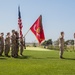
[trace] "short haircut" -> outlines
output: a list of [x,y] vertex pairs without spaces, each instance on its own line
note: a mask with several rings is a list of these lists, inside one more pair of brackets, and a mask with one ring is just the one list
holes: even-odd
[[15,32],[15,30],[12,30],[12,32]]
[[6,34],[9,35],[11,33],[9,32]]
[[1,34],[5,35],[4,34],[3,31]]
[[61,35],[65,33],[63,32],[61,32]]

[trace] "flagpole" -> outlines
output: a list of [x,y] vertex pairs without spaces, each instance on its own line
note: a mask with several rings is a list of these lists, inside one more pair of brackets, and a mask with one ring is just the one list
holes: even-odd
[[31,29],[29,29],[24,36],[25,37],[28,33],[30,30]]
[[29,29],[24,36],[24,47],[26,50],[26,44],[25,37],[28,33],[30,30],[31,29]]
[[26,49],[26,46],[25,37],[23,37],[24,43],[24,49]]

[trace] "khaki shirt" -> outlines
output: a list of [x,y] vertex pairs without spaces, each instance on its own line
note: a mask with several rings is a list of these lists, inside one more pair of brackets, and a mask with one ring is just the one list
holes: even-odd
[[11,38],[11,43],[14,44],[16,43],[16,35],[12,35]]
[[5,40],[5,46],[6,44],[10,45],[10,37],[7,37]]
[[23,38],[20,39],[20,44],[23,45]]
[[64,39],[61,35],[59,38],[59,47],[64,47]]
[[1,45],[4,45],[4,37],[1,37]]

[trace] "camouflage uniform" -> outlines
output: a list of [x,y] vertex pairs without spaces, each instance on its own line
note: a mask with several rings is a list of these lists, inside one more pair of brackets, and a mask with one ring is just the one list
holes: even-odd
[[1,48],[0,55],[2,55],[4,50],[4,39],[3,35],[5,34],[1,33]]
[[5,44],[5,54],[7,57],[10,50],[10,38],[9,34],[6,35]]
[[25,37],[23,37],[23,39],[24,49],[26,49],[25,41]]
[[16,39],[15,30],[12,30],[11,41],[12,46],[11,49],[11,56],[14,57],[15,56],[16,44]]
[[23,43],[23,38],[24,37],[20,38],[20,55],[24,54],[23,53],[23,49],[24,43],[23,45],[24,41]]
[[17,31],[15,32],[16,38],[16,48],[15,53],[15,57],[18,57],[19,45],[19,35]]
[[62,58],[64,49],[64,39],[61,35],[59,39],[59,43],[60,53],[60,58]]
[[1,54],[1,34],[0,36],[0,56]]

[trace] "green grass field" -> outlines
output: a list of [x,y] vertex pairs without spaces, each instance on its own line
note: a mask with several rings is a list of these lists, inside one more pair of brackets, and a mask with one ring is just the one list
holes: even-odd
[[0,75],[75,75],[75,52],[66,52],[65,50],[64,54],[64,58],[66,59],[60,59],[59,56],[59,51],[40,51],[30,50],[26,50],[24,51],[24,55],[23,57],[15,58],[9,57],[11,58],[5,57],[0,57]]

